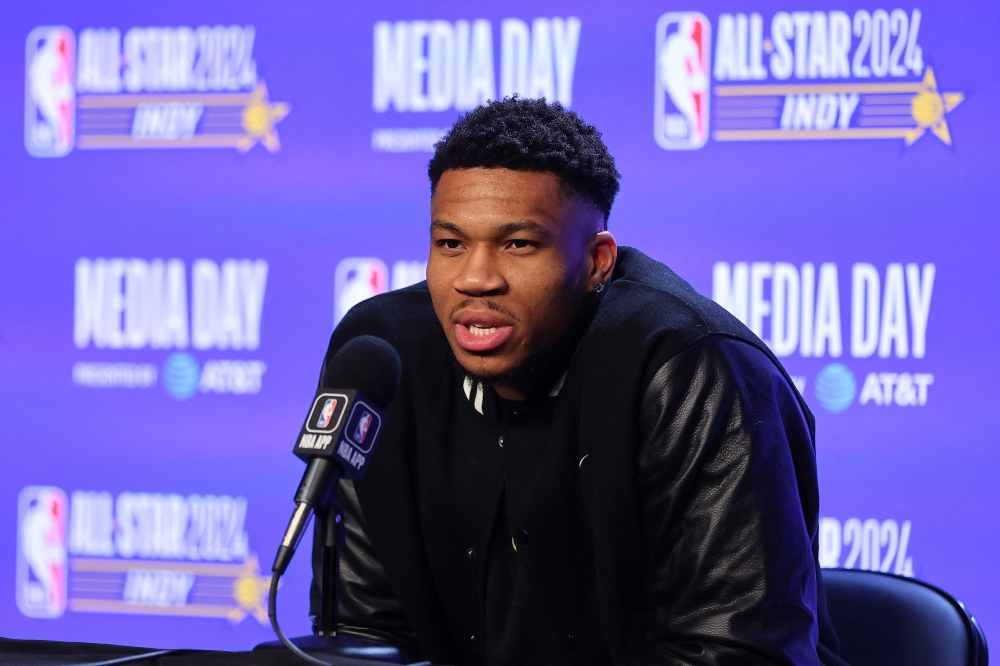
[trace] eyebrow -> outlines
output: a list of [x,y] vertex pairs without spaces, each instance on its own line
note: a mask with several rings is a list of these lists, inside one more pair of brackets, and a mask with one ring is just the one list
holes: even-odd
[[431,232],[438,230],[452,233],[456,235],[464,235],[464,232],[456,224],[444,221],[433,221],[431,225]]
[[[519,221],[517,222],[511,222],[499,225],[496,229],[497,236],[507,236],[521,232],[527,232],[536,233],[548,237],[552,235],[544,226],[532,221]],[[434,221],[431,225],[431,231],[439,230],[461,236],[466,235],[458,225],[445,221]]]
[[529,232],[541,234],[547,237],[551,235],[549,231],[541,225],[532,221],[521,221],[517,222],[513,222],[500,225],[497,230],[499,235],[506,236],[520,232]]

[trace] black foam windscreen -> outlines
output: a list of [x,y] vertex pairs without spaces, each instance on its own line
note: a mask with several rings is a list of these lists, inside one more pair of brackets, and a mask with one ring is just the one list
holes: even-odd
[[356,389],[384,410],[394,397],[400,382],[402,367],[400,358],[393,346],[381,338],[366,335],[356,337],[350,340],[331,358],[327,359],[321,379],[322,388]]

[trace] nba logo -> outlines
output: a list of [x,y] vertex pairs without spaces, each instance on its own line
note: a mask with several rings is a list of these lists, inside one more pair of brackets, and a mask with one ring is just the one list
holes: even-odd
[[364,411],[359,420],[354,435],[354,439],[359,445],[363,444],[368,431],[373,419],[371,413]]
[[316,427],[321,429],[328,427],[331,421],[338,401],[334,398],[328,398],[326,401],[321,411]]
[[25,138],[25,146],[29,154],[36,157],[59,157],[68,154],[73,146],[75,138],[75,36],[69,28],[61,26],[44,26],[33,29],[28,37],[26,45]]
[[696,12],[669,12],[660,17],[656,30],[656,63],[654,136],[660,147],[669,150],[698,149],[707,142],[709,121],[710,53],[711,24],[703,14]]
[[66,609],[67,587],[67,559],[66,532],[68,505],[66,494],[60,489],[53,487],[29,486],[21,491],[18,501],[18,556],[16,568],[16,599],[18,607],[25,616],[36,618],[55,618],[61,616]]
[[353,406],[343,431],[343,438],[363,455],[371,452],[378,437],[384,416],[379,409],[359,399]]
[[338,263],[335,272],[335,310],[334,325],[336,325],[351,308],[362,301],[373,296],[386,292],[388,288],[388,269],[384,262],[376,258],[345,258]]

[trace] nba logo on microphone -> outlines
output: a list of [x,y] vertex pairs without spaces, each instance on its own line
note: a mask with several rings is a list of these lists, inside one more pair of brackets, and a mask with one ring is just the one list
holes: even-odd
[[340,261],[335,270],[335,311],[334,324],[336,325],[351,308],[362,301],[373,296],[386,292],[388,288],[388,270],[386,265],[382,260],[375,258],[358,258],[350,257]]
[[18,607],[25,616],[36,618],[55,618],[61,616],[66,608],[67,590],[67,522],[68,504],[66,495],[61,489],[53,487],[29,486],[22,490],[18,499],[18,554],[16,568],[16,599]]
[[317,428],[325,428],[330,424],[338,401],[334,398],[328,398],[326,401],[322,409],[316,425]]
[[378,436],[382,422],[382,416],[377,408],[359,400],[353,407],[343,432],[344,439],[362,454],[368,454],[372,449]]
[[75,142],[75,36],[69,28],[61,26],[44,26],[33,29],[26,40],[25,131],[25,148],[34,157],[62,157],[70,152]]
[[365,410],[360,417],[354,434],[355,441],[360,445],[364,444],[364,441],[372,421],[372,415]]
[[656,27],[655,100],[654,135],[659,146],[667,150],[687,150],[701,148],[707,142],[709,126],[710,50],[711,24],[703,14],[696,12],[670,12],[661,16]]

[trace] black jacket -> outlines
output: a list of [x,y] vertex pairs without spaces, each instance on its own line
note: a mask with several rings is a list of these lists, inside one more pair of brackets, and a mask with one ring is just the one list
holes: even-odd
[[[662,265],[634,250],[622,247],[613,279],[570,365],[530,502],[513,515],[511,529],[532,535],[528,546],[517,551],[568,653],[581,664],[838,664],[835,636],[827,618],[820,572],[816,561],[818,501],[812,416],[775,357],[749,330]],[[454,376],[450,350],[432,310],[426,284],[367,300],[349,313],[331,338],[329,354],[358,334],[380,335],[395,346],[403,359],[403,380],[366,479],[341,488],[349,532],[342,568],[341,621],[349,630],[390,639],[437,663],[477,663],[481,653],[474,642],[481,622],[477,578],[455,529],[455,508],[447,503],[455,453],[445,446]]]

